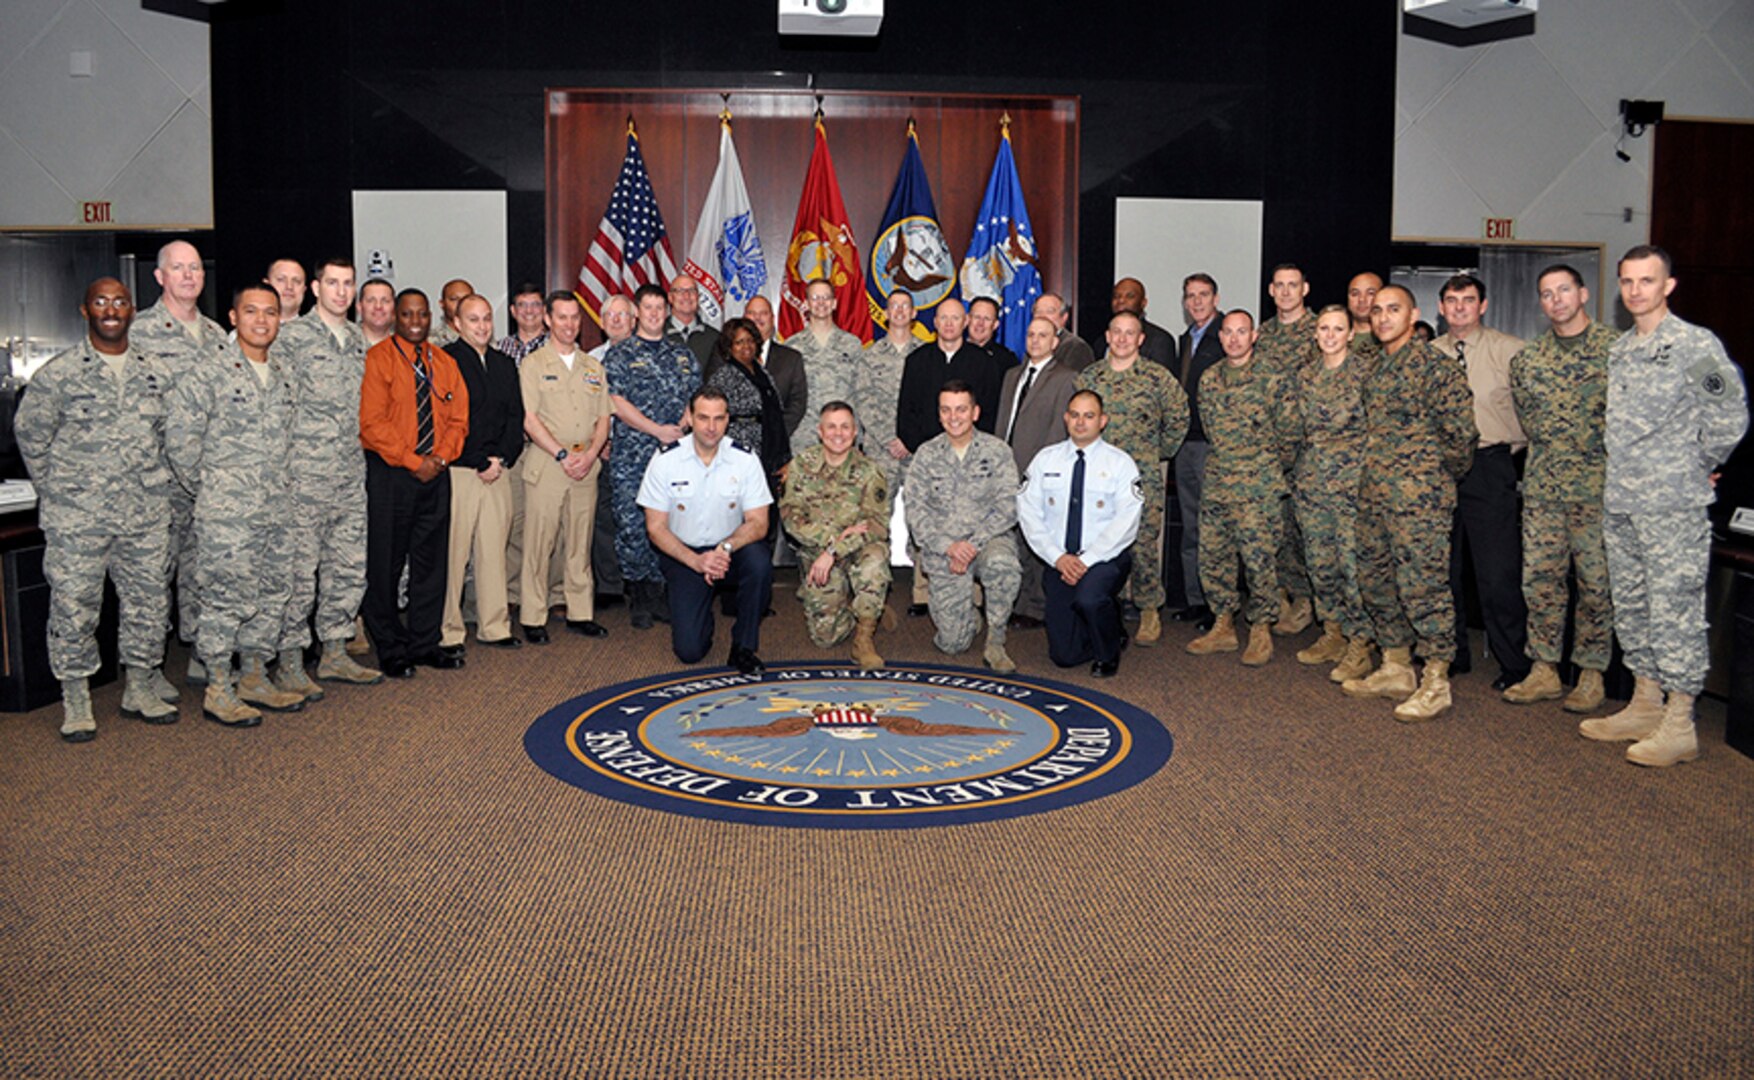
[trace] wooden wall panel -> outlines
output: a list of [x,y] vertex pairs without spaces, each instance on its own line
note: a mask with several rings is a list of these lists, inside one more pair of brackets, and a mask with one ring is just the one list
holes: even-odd
[[[1038,266],[1049,290],[1074,290],[1077,267],[1078,144],[1079,106],[1077,98],[832,92],[821,95],[829,145],[862,259],[865,261],[904,153],[906,120],[912,116],[947,242],[958,262],[965,253],[998,146],[1000,115],[1010,113],[1012,146],[1038,246]],[[552,288],[571,288],[621,166],[626,119],[631,113],[678,264],[682,261],[718,161],[718,116],[725,102],[719,93],[694,91],[549,90],[547,146],[548,254]],[[816,95],[801,91],[733,92],[729,99],[734,134],[769,270],[770,296],[781,274],[813,141]]]

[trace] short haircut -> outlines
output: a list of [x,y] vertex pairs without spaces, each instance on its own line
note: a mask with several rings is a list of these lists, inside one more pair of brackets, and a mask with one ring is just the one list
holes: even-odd
[[1377,291],[1375,299],[1380,302],[1384,293],[1392,291],[1397,292],[1405,297],[1409,307],[1417,308],[1417,301],[1410,289],[1401,284],[1392,282],[1381,285]]
[[1123,318],[1130,319],[1138,325],[1140,331],[1143,332],[1144,322],[1142,314],[1131,310],[1123,310],[1112,314],[1108,324],[1111,329],[1115,322]]
[[[191,248],[195,247],[192,242],[185,239],[178,238],[167,242],[159,248],[156,258],[156,267],[161,270],[166,268],[169,258],[169,249],[179,243],[188,244]],[[196,248],[197,255],[199,259],[199,252]]]
[[705,401],[717,401],[726,405],[728,411],[728,399],[725,393],[715,386],[702,386],[694,391],[691,395],[688,402],[688,411],[693,412],[698,402]]
[[1183,285],[1184,294],[1189,285],[1196,282],[1203,283],[1211,287],[1215,294],[1219,291],[1217,281],[1210,275],[1203,272],[1197,272],[1184,278]]
[[561,302],[570,302],[576,304],[580,303],[578,297],[571,291],[562,289],[551,292],[545,297],[544,306],[547,313],[552,314],[555,304]]
[[390,291],[394,297],[395,291],[394,285],[387,279],[380,277],[373,277],[361,284],[358,291],[362,297],[367,289],[375,287],[381,287]]
[[1294,271],[1299,274],[1300,278],[1308,279],[1302,270],[1297,264],[1289,262],[1284,262],[1274,266],[1270,272],[1269,277],[1269,281],[1281,271]]
[[978,397],[972,384],[962,379],[950,379],[940,386],[938,393],[940,399],[945,393],[956,394],[967,394],[974,403],[978,404]]
[[664,302],[668,308],[667,294],[664,288],[652,283],[646,283],[637,287],[633,295],[633,302],[636,310],[644,299],[654,297]]
[[418,288],[410,287],[399,291],[395,297],[396,306],[399,307],[401,303],[405,298],[414,297],[419,297],[423,302],[427,302],[430,309],[430,303],[426,293]]
[[518,284],[511,293],[511,298],[514,303],[518,298],[529,295],[533,295],[545,300],[544,291],[541,285],[531,281],[523,281]]
[[274,266],[281,262],[292,262],[302,275],[306,272],[302,262],[295,258],[282,256],[272,259],[265,270],[264,275],[265,280],[270,275]]
[[967,301],[967,309],[971,312],[975,304],[988,304],[992,309],[994,318],[997,318],[1002,310],[998,301],[988,296],[978,296]]
[[830,291],[831,296],[836,294],[835,285],[825,278],[820,277],[811,280],[805,283],[805,296],[808,297],[810,289],[816,285],[821,284],[827,287]]
[[1440,300],[1451,293],[1462,293],[1471,288],[1475,289],[1480,300],[1485,301],[1487,297],[1486,285],[1480,279],[1474,275],[1466,273],[1459,273],[1446,280],[1439,293]]
[[1105,403],[1103,397],[1098,391],[1088,388],[1083,388],[1076,391],[1068,401],[1068,407],[1080,397],[1090,397],[1096,402],[1099,412],[1105,411]]
[[1036,302],[1038,303],[1043,300],[1052,300],[1059,308],[1063,312],[1066,308],[1066,304],[1064,299],[1059,294],[1052,292],[1043,292],[1037,298]]
[[627,295],[620,293],[615,293],[606,298],[602,303],[599,310],[599,316],[605,314],[612,305],[625,306],[631,316],[636,310],[632,301]]
[[251,291],[259,291],[267,293],[275,298],[275,309],[279,311],[279,293],[265,281],[259,281],[239,285],[233,290],[231,303],[231,307],[235,309],[241,301],[242,296]]
[[1661,247],[1653,244],[1641,244],[1629,249],[1621,258],[1617,264],[1616,271],[1627,261],[1657,257],[1663,263],[1665,276],[1672,276],[1673,270],[1673,262],[1669,253]]
[[837,399],[824,404],[819,411],[819,418],[825,418],[830,412],[844,411],[857,420],[856,413],[852,405],[845,401]]
[[339,269],[356,270],[350,257],[335,255],[324,258],[315,264],[313,272],[315,280],[320,280],[325,270],[332,267]]
[[486,305],[490,314],[492,311],[492,306],[490,300],[478,293],[472,293],[458,300],[457,311],[460,317],[463,304],[472,300],[480,300]]
[[912,293],[907,289],[898,287],[891,290],[885,298],[886,302],[893,299],[898,295],[905,296],[912,304]]
[[1537,286],[1547,276],[1558,273],[1568,274],[1575,286],[1581,288],[1585,287],[1585,282],[1580,272],[1571,265],[1562,263],[1556,263],[1544,268],[1537,276]]
[[1225,312],[1221,319],[1221,323],[1233,315],[1241,315],[1247,318],[1251,329],[1256,325],[1254,314],[1243,308],[1236,308]]

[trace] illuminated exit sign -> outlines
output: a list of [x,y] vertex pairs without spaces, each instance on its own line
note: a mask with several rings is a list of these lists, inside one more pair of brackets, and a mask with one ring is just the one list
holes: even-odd
[[1485,217],[1484,222],[1484,239],[1489,240],[1515,240],[1514,218],[1506,217]]
[[82,205],[82,215],[81,220],[83,224],[104,224],[113,223],[112,203],[108,201],[84,201]]

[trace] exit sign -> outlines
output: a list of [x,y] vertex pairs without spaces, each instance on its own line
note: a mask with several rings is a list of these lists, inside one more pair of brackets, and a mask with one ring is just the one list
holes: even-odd
[[1484,222],[1484,238],[1488,240],[1511,240],[1515,239],[1514,218],[1506,217],[1485,217]]
[[82,205],[82,224],[104,224],[113,223],[112,205],[111,201],[84,201]]

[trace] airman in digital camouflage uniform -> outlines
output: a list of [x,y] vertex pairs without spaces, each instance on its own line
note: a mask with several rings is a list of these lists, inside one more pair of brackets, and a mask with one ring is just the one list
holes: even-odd
[[1578,685],[1564,701],[1566,711],[1591,712],[1604,700],[1603,676],[1611,656],[1612,613],[1602,521],[1602,493],[1606,463],[1604,436],[1608,355],[1618,334],[1589,317],[1589,291],[1575,268],[1558,264],[1539,275],[1536,289],[1551,327],[1511,358],[1510,381],[1516,413],[1530,442],[1522,485],[1522,590],[1527,610],[1527,630],[1531,664],[1529,676],[1502,692],[1507,702],[1528,703],[1566,696],[1556,667],[1561,661],[1569,596],[1568,575],[1574,567],[1578,586],[1572,659],[1580,667]]
[[[230,316],[239,338],[211,361],[194,367],[174,384],[166,432],[166,454],[182,487],[193,498],[197,541],[195,572],[202,603],[196,646],[209,678],[203,712],[217,723],[238,727],[259,725],[262,715],[246,701],[278,711],[299,711],[304,696],[280,690],[269,679],[265,666],[279,645],[289,590],[287,570],[278,559],[291,518],[291,439],[295,405],[290,377],[271,349],[279,328],[279,298],[271,287],[259,282],[235,291]],[[235,651],[242,657],[241,677],[234,683],[229,660]]]
[[[1268,283],[1276,314],[1261,321],[1255,352],[1258,363],[1289,380],[1315,352],[1315,316],[1305,305],[1310,286],[1300,268],[1288,262],[1274,267]],[[1283,521],[1277,556],[1280,610],[1273,632],[1288,635],[1300,633],[1313,619],[1312,588],[1306,561],[1305,542],[1290,498],[1283,500]],[[1287,468],[1287,488],[1300,448],[1296,449]]]
[[[850,399],[862,428],[861,446],[866,457],[884,471],[892,501],[904,480],[911,455],[897,432],[897,405],[907,357],[920,342],[914,332],[915,310],[909,292],[899,289],[892,291],[886,301],[887,333],[865,346],[854,374],[852,395]],[[912,577],[910,612],[923,612],[928,597],[924,575],[917,568]]]
[[938,391],[941,434],[921,444],[909,468],[909,493],[905,500],[906,524],[917,543],[928,580],[930,613],[937,630],[933,643],[947,654],[966,650],[979,630],[981,615],[975,605],[974,582],[979,579],[985,594],[987,637],[983,658],[990,669],[1003,673],[1017,670],[1005,649],[1007,627],[1022,573],[1012,529],[1017,520],[1016,503],[1019,481],[1012,450],[1001,439],[973,428],[980,415],[973,386],[961,380],[950,380]]
[[289,593],[279,644],[279,660],[274,680],[278,688],[317,701],[324,693],[304,673],[304,651],[311,641],[311,619],[314,611],[316,636],[323,645],[318,678],[365,685],[382,681],[382,674],[355,663],[345,648],[365,593],[366,531],[365,461],[359,438],[359,411],[366,345],[362,331],[345,317],[355,293],[353,265],[344,258],[331,258],[315,268],[311,289],[317,301],[309,313],[281,326],[274,348],[293,387],[297,411],[291,438],[292,520],[299,526],[288,531],[284,551]]
[[[807,399],[805,417],[818,418],[824,405],[831,401],[853,402],[854,383],[863,359],[864,345],[856,336],[836,325],[837,296],[831,282],[817,279],[806,286],[806,325],[782,343],[798,352],[803,358]],[[793,437],[794,453],[815,442],[816,432],[810,424],[800,425]]]
[[890,496],[884,472],[854,445],[858,425],[852,407],[839,400],[824,404],[818,425],[817,441],[792,458],[780,504],[783,525],[799,546],[800,589],[809,637],[819,647],[830,647],[853,635],[851,657],[864,671],[881,668],[884,662],[873,644],[878,623],[887,615],[886,600],[892,575],[889,563]]
[[1610,350],[1605,428],[1607,463],[1604,491],[1604,528],[1616,630],[1637,683],[1629,707],[1611,717],[1582,721],[1583,735],[1603,741],[1639,740],[1625,752],[1628,762],[1657,768],[1693,760],[1699,755],[1692,711],[1709,666],[1705,596],[1711,541],[1706,507],[1714,501],[1714,471],[1732,452],[1749,425],[1746,391],[1739,371],[1713,333],[1674,316],[1666,301],[1676,285],[1669,256],[1660,248],[1644,244],[1628,251],[1617,266],[1621,301],[1635,322]]
[[119,651],[127,674],[121,712],[154,723],[175,723],[177,693],[161,675],[168,598],[164,573],[169,551],[169,474],[163,459],[164,395],[170,382],[160,365],[129,345],[134,306],[125,286],[111,277],[90,284],[80,310],[88,325],[87,339],[50,360],[30,380],[13,421],[17,444],[39,495],[39,518],[46,540],[44,571],[50,587],[48,646],[51,669],[63,688],[63,740],[88,742],[97,732],[87,681],[101,663],[96,638],[106,574],[114,582],[120,603]]
[[[1377,292],[1372,307],[1374,330],[1383,352],[1365,377],[1361,395],[1365,413],[1365,440],[1358,519],[1358,572],[1362,598],[1383,653],[1381,665],[1368,676],[1347,681],[1341,686],[1350,696],[1402,698],[1394,717],[1407,722],[1435,719],[1451,707],[1448,670],[1456,649],[1456,615],[1449,583],[1449,540],[1458,480],[1470,464],[1477,433],[1471,391],[1460,367],[1414,336],[1413,325],[1419,315],[1409,290],[1390,284]],[[1426,664],[1423,680],[1415,681],[1410,652],[1416,640]]]
[[[168,243],[159,250],[154,276],[163,291],[158,303],[138,313],[130,333],[131,345],[149,358],[158,360],[174,383],[199,363],[213,361],[228,344],[228,334],[218,323],[202,314],[196,306],[206,283],[203,259],[192,244],[179,240]],[[194,646],[199,619],[199,596],[195,572],[194,506],[192,496],[174,483],[171,492],[170,554],[167,564],[167,588],[175,582],[180,640]],[[203,685],[208,677],[193,646],[185,678],[190,685]]]
[[1174,456],[1187,432],[1190,418],[1187,394],[1167,368],[1155,363],[1138,364],[1144,334],[1142,317],[1125,310],[1110,317],[1107,354],[1079,374],[1079,388],[1094,390],[1102,397],[1109,420],[1104,440],[1130,454],[1139,469],[1144,504],[1137,538],[1134,545],[1130,585],[1132,601],[1140,611],[1140,622],[1134,641],[1142,646],[1155,645],[1161,636],[1160,610],[1165,600],[1158,546],[1161,537],[1166,495],[1163,462]]
[[1291,396],[1291,381],[1280,367],[1268,366],[1255,350],[1256,330],[1252,315],[1239,309],[1225,314],[1218,331],[1226,359],[1207,369],[1198,384],[1202,422],[1211,445],[1202,486],[1199,563],[1202,590],[1215,616],[1213,628],[1187,645],[1188,652],[1201,655],[1238,649],[1235,618],[1242,604],[1236,585],[1239,561],[1248,587],[1249,642],[1241,660],[1248,666],[1266,665],[1273,653],[1271,626],[1279,613],[1278,556],[1289,489],[1286,476],[1297,446],[1297,423]]

